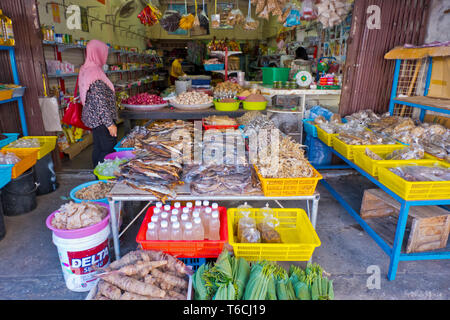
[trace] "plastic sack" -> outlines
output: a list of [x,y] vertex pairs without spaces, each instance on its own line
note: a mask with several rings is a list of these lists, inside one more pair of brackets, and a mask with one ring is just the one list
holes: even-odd
[[249,3],[248,14],[243,25],[243,29],[246,30],[256,30],[259,26],[259,22],[255,20],[251,17],[251,1],[249,0]]
[[164,15],[160,20],[161,27],[166,31],[169,32],[174,32],[179,28],[179,24],[181,17],[180,13],[178,11],[172,10],[167,10],[164,14]]
[[214,14],[212,15],[211,16],[211,27],[212,29],[216,29],[220,28],[220,14]]
[[279,220],[273,216],[273,209],[269,208],[267,203],[266,206],[260,210],[264,217],[262,221],[257,224],[257,229],[260,233],[261,237],[261,242],[266,243],[281,243],[281,237],[279,233],[274,229],[279,226]]
[[293,6],[290,11],[288,15],[284,24],[285,27],[291,27],[296,26],[301,24],[301,14],[300,10],[296,7]]
[[310,163],[314,166],[327,165],[331,165],[332,156],[332,152],[322,143],[321,143],[319,139],[311,137],[310,135],[306,135],[305,144],[307,147],[307,156]]
[[308,113],[309,111],[309,117],[308,115],[305,117],[312,119],[314,119],[319,116],[323,116],[327,121],[329,121],[333,115],[333,113],[327,109],[324,108],[318,105],[319,106],[314,106],[306,112]]
[[243,230],[240,239],[239,243],[261,243],[261,236],[259,231],[255,228],[247,228]]

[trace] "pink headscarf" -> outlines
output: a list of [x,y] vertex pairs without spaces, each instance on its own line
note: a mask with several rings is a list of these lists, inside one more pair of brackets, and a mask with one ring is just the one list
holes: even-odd
[[79,87],[81,102],[84,106],[86,99],[86,95],[88,91],[91,84],[96,81],[100,80],[104,82],[114,91],[114,86],[107,76],[103,70],[103,65],[105,65],[107,61],[108,56],[109,48],[106,44],[101,41],[97,40],[90,40],[86,47],[86,58],[85,63],[81,66],[79,74]]

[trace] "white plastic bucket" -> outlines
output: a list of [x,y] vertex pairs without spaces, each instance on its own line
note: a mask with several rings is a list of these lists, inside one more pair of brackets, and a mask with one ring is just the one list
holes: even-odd
[[95,276],[96,272],[93,270],[93,266],[100,267],[107,266],[110,261],[109,257],[108,238],[110,231],[109,223],[103,229],[91,235],[80,238],[62,238],[52,233],[53,242],[57,247],[62,270],[66,285],[68,289],[77,292],[84,292],[89,291],[97,284],[98,280]]

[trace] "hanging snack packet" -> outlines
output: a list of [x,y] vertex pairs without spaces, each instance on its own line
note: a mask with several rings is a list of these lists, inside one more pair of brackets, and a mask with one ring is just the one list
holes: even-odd
[[247,17],[245,20],[243,27],[244,30],[256,30],[259,26],[259,22],[251,18],[251,4],[250,0],[249,1],[249,5]]
[[181,16],[179,12],[174,10],[167,10],[164,14],[160,21],[161,26],[165,31],[170,32],[175,32],[179,27]]

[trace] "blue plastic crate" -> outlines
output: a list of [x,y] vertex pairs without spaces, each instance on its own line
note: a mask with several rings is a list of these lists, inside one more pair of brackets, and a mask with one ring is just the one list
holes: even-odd
[[14,164],[4,164],[0,165],[0,189],[4,187],[6,185],[11,181],[12,173],[12,169],[14,166]]
[[191,266],[193,270],[194,271],[195,271],[202,265],[206,263],[206,258],[177,258],[180,260],[186,265]]
[[133,148],[121,148],[120,146],[122,142],[126,137],[123,137],[115,146],[114,148],[116,152],[125,151],[130,151],[135,149]]
[[316,125],[314,125],[308,122],[313,122],[314,124],[314,119],[303,119],[303,124],[305,132],[311,136],[311,137],[315,138],[319,137],[317,135],[317,130],[315,126]]
[[7,145],[17,140],[19,136],[19,133],[2,133],[8,138],[1,140],[0,141],[0,148],[2,148]]
[[210,85],[211,81],[212,80],[206,79],[194,79],[190,80],[192,81],[192,86],[205,86]]
[[225,65],[223,64],[205,64],[204,67],[206,71],[215,71],[224,70]]

